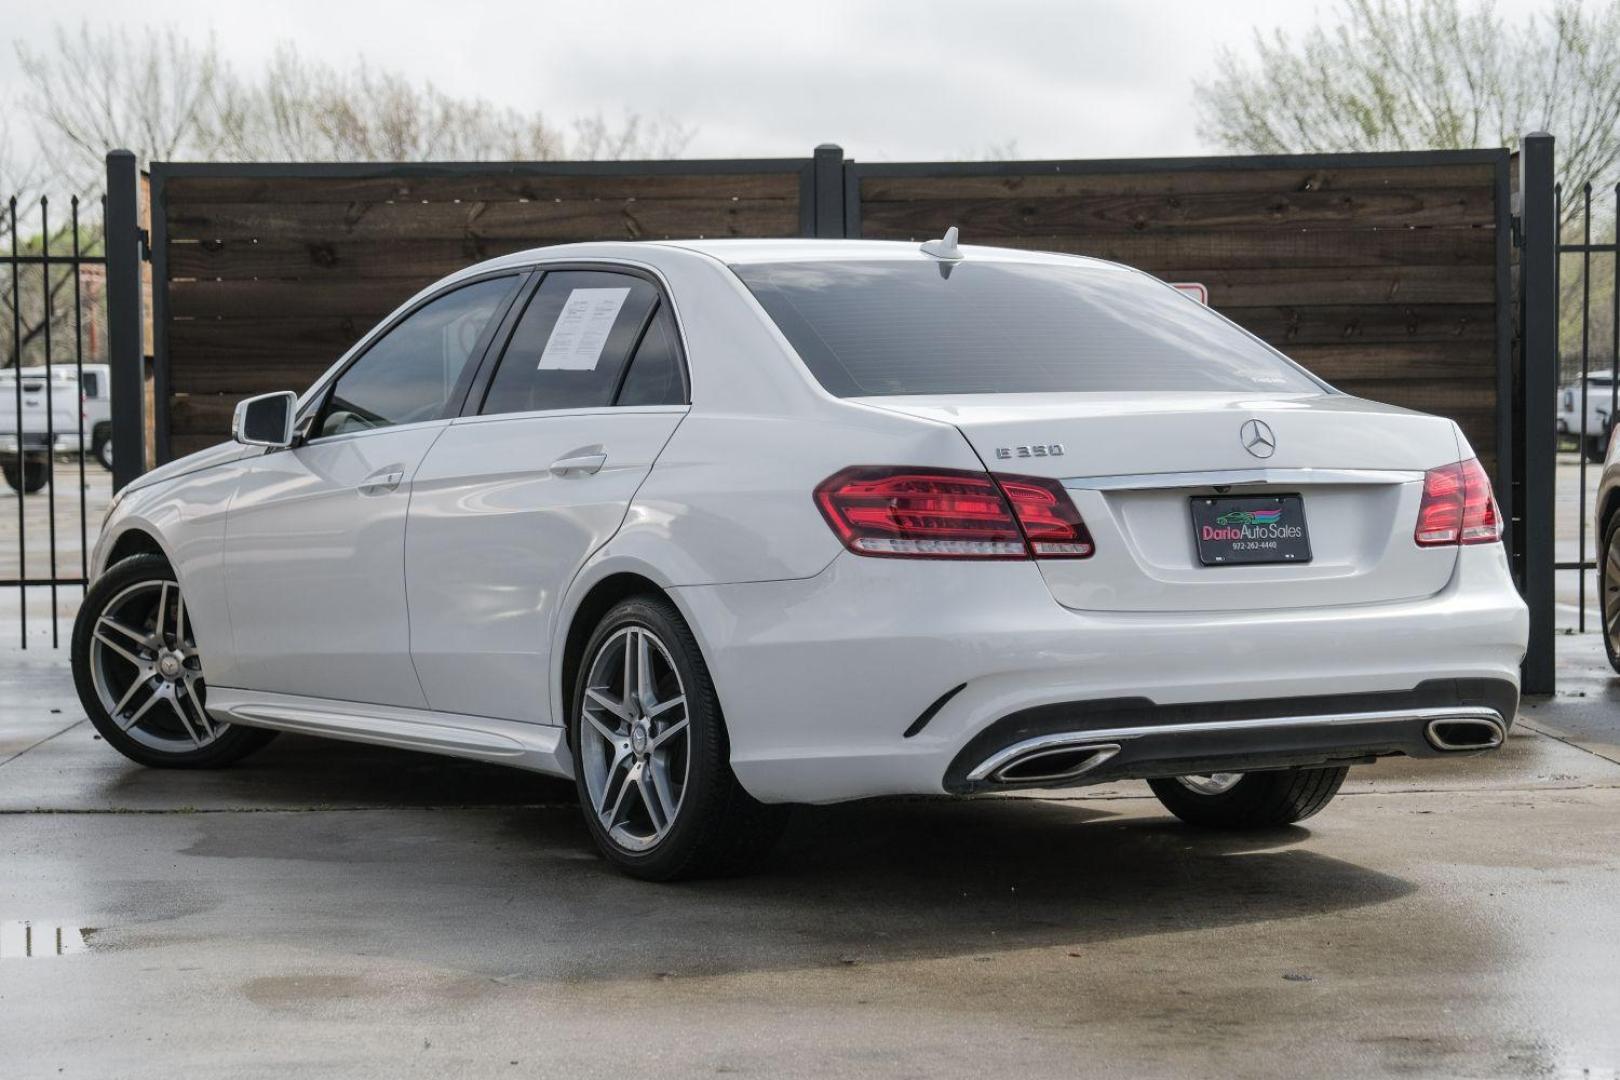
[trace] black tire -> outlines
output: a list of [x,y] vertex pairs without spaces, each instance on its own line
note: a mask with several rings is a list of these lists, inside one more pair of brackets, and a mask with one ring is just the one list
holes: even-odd
[[1599,435],[1592,435],[1585,438],[1582,443],[1584,458],[1590,463],[1601,463],[1605,461],[1607,446],[1606,437]]
[[92,455],[107,471],[111,472],[113,467],[112,458],[111,429],[109,424],[101,424],[96,427],[92,435]]
[[[165,768],[216,768],[226,766],[263,747],[274,738],[277,732],[217,723],[218,733],[212,740],[199,747],[168,749],[138,740],[115,721],[98,693],[96,673],[92,669],[91,645],[98,622],[109,605],[138,585],[176,581],[176,576],[164,556],[153,554],[138,554],[120,561],[102,574],[88,590],[75,622],[71,650],[74,681],[81,704],[95,728],[109,745],[130,759],[146,766]],[[153,723],[165,720],[160,711],[154,711]],[[199,675],[197,684],[200,702],[203,688]]]
[[1611,667],[1620,673],[1620,513],[1613,513],[1606,524],[1599,556],[1601,626],[1607,656]]
[[[576,787],[587,827],[602,854],[620,871],[642,880],[663,881],[738,873],[752,866],[769,851],[787,820],[788,807],[760,804],[741,787],[730,767],[729,741],[713,683],[694,636],[676,609],[663,597],[644,595],[622,600],[604,615],[586,644],[571,693],[568,735],[575,760]],[[586,776],[587,764],[582,735],[587,687],[597,658],[627,629],[649,631],[663,647],[685,699],[685,781],[667,833],[644,850],[631,850],[614,838],[597,813]],[[618,773],[615,766],[605,766],[608,785]],[[600,746],[593,731],[591,747]]]
[[1260,772],[1244,775],[1234,786],[1218,794],[1206,794],[1192,790],[1178,778],[1150,779],[1150,787],[1164,806],[1184,822],[1201,827],[1238,830],[1271,828],[1290,824],[1309,818],[1328,804],[1337,793],[1348,771],[1347,766]]
[[4,477],[8,485],[14,490],[24,494],[32,494],[44,488],[51,479],[51,463],[49,459],[40,460],[24,459],[20,464],[16,461],[6,462],[3,466]]

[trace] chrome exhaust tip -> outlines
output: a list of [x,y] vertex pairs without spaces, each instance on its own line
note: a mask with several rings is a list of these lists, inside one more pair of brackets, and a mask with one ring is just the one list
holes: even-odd
[[986,760],[969,775],[970,779],[996,784],[1017,785],[1067,782],[1085,774],[1116,756],[1122,747],[1116,743],[1055,742],[1040,745],[1009,748]]
[[1496,720],[1477,717],[1439,718],[1429,722],[1426,728],[1426,738],[1433,747],[1442,751],[1453,752],[1490,750],[1501,746],[1505,738],[1505,728]]

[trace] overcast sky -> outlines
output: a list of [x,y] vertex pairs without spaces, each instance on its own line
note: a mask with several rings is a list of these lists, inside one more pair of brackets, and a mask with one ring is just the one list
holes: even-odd
[[[724,0],[600,0],[475,2],[471,0],[260,0],[145,0],[128,6],[103,0],[0,0],[0,32],[9,42],[0,59],[0,92],[12,97],[17,79],[10,39],[47,44],[54,23],[139,18],[203,35],[212,28],[231,64],[244,73],[261,64],[281,40],[292,40],[305,54],[343,64],[357,58],[435,81],[445,91],[541,111],[556,124],[591,112],[665,114],[695,129],[686,156],[800,156],[819,142],[838,142],[857,160],[972,158],[1010,142],[1026,157],[1158,156],[1210,152],[1198,138],[1191,105],[1193,81],[1210,73],[1220,46],[1248,49],[1255,27],[1301,32],[1335,9],[1331,0],[902,0],[818,0],[731,2]],[[1500,0],[1496,7],[1515,22],[1544,5],[1528,0]]]

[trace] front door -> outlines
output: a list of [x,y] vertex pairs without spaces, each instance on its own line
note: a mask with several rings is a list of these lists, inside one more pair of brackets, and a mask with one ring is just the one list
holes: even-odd
[[470,358],[481,352],[493,323],[516,287],[517,278],[504,276],[463,286],[420,305],[368,348],[338,376],[315,417],[306,444],[261,456],[247,473],[228,514],[225,548],[226,587],[238,665],[234,681],[245,689],[408,707],[426,706],[411,662],[404,576],[406,513],[416,472],[429,448],[446,430]]

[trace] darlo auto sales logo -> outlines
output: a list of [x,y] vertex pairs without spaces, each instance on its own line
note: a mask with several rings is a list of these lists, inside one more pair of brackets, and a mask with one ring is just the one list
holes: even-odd
[[1283,512],[1281,508],[1269,509],[1245,510],[1230,511],[1217,517],[1214,525],[1203,525],[1201,531],[1201,538],[1206,541],[1236,541],[1297,539],[1303,537],[1303,528],[1296,525],[1285,525],[1280,523]]

